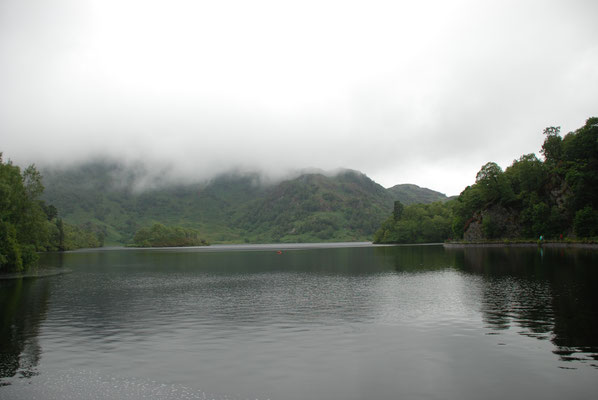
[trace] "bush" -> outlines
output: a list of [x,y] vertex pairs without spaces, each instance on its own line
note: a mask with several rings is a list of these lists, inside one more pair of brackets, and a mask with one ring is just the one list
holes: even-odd
[[581,238],[585,238],[595,236],[598,234],[598,214],[591,206],[586,206],[586,207],[576,212],[574,220],[574,230],[577,236]]
[[199,236],[199,232],[193,229],[178,227],[168,227],[158,223],[153,224],[155,225],[138,230],[133,239],[133,244],[140,247],[172,247],[195,246],[203,246],[208,245],[208,242]]
[[15,227],[9,224],[0,221],[0,271],[5,272],[10,272],[21,271],[23,268],[23,262],[21,254],[21,247],[17,240]]

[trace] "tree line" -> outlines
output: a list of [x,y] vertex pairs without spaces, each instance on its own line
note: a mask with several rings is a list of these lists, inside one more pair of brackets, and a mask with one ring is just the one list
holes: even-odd
[[79,226],[68,224],[58,217],[58,211],[53,205],[49,205],[39,199],[44,190],[41,175],[33,164],[22,170],[10,161],[4,162],[0,152],[0,272],[18,272],[36,264],[39,251],[62,251],[85,247],[97,247],[102,246],[105,233],[96,225],[89,223]]
[[138,230],[134,236],[133,241],[133,245],[140,247],[173,247],[196,246],[206,246],[210,244],[204,239],[200,237],[199,231],[190,228],[174,227],[170,227],[159,223],[155,223],[150,227],[145,227]]
[[540,153],[543,160],[532,154],[522,155],[503,171],[496,163],[490,162],[482,166],[473,185],[467,187],[456,199],[443,203],[404,205],[396,201],[393,213],[375,234],[374,241],[378,243],[413,243],[436,242],[452,239],[479,240],[508,239],[536,239],[541,236],[546,239],[591,238],[598,236],[598,118],[592,117],[582,127],[561,137],[559,127],[547,127],[543,133],[545,137]]
[[[10,161],[4,162],[0,152],[0,272],[19,272],[35,265],[39,258],[38,252],[53,251],[64,251],[82,248],[103,247],[106,234],[106,226],[89,221],[79,225],[69,224],[59,217],[59,211],[53,206],[40,199],[44,191],[41,174],[33,164],[23,170]],[[182,246],[192,246],[209,245],[196,230],[178,227],[168,227],[160,224],[139,229],[134,236],[132,244],[143,247]]]

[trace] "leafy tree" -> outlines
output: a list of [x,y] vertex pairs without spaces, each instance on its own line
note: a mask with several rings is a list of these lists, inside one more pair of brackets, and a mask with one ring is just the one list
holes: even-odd
[[480,189],[482,198],[485,203],[507,203],[513,200],[514,196],[508,178],[497,164],[493,162],[489,162],[482,167],[476,176],[476,184]]
[[[477,174],[475,184],[467,187],[456,200],[447,203],[446,207],[450,212],[450,233],[443,233],[445,239],[452,233],[453,237],[462,237],[469,226],[480,226],[485,239],[492,239],[522,235],[526,238],[536,238],[541,235],[551,239],[575,232],[578,237],[591,237],[598,234],[598,118],[589,118],[584,126],[561,139],[559,127],[549,127],[544,130],[545,139],[541,151],[544,161],[531,154],[523,155],[504,171],[496,163],[490,162],[484,165]],[[433,226],[441,233],[446,216],[443,210],[429,210],[432,214],[422,215],[422,209],[406,207],[401,216],[395,219],[396,212],[383,223],[375,237],[376,242],[410,243],[425,240],[433,240]]]
[[136,246],[143,247],[170,247],[193,246],[201,246],[208,245],[207,241],[199,237],[199,232],[193,229],[178,227],[168,227],[159,223],[155,223],[150,227],[141,228],[134,236],[133,241]]
[[400,219],[401,217],[404,209],[404,205],[398,200],[394,202],[393,217],[395,221],[401,220]]
[[563,155],[563,159],[565,170],[565,178],[567,183],[573,192],[571,207],[577,210],[584,208],[588,205],[598,210],[598,118],[589,118],[583,127],[574,132],[568,133],[562,141]]
[[395,212],[383,223],[381,228],[374,234],[374,242],[379,243],[416,243],[441,242],[450,236],[452,220],[452,210],[449,204],[437,202],[429,204],[415,204],[403,207],[399,219],[395,219]]
[[95,234],[84,228],[83,229],[65,224],[58,217],[58,211],[54,206],[45,204],[40,198],[44,190],[41,175],[34,165],[30,165],[21,172],[20,168],[9,161],[5,163],[2,159],[2,153],[0,153],[0,272],[21,271],[35,264],[39,258],[37,252],[51,250],[63,250],[82,247],[96,247],[100,245]]
[[500,227],[496,222],[491,216],[487,215],[482,220],[482,229],[484,233],[487,238],[492,239],[500,237]]
[[546,127],[543,133],[546,137],[542,147],[541,152],[544,156],[548,164],[552,167],[556,167],[562,159],[562,139],[559,134],[560,132],[560,127]]
[[38,257],[35,251],[44,249],[47,244],[47,219],[42,207],[42,203],[37,199],[43,190],[40,175],[33,165],[29,166],[22,175],[19,167],[9,162],[4,163],[0,152],[0,271],[19,271],[35,263]]
[[17,240],[15,227],[11,224],[0,220],[0,271],[21,271],[23,268],[23,260],[21,254],[21,246]]
[[512,165],[506,169],[505,174],[510,182],[513,193],[517,196],[519,200],[525,200],[526,196],[532,193],[540,194],[545,184],[547,176],[543,163],[533,153],[521,156],[518,160],[513,161]]
[[598,212],[597,212],[589,206],[587,206],[580,210],[575,214],[574,223],[574,228],[575,232],[578,237],[590,237],[598,235]]

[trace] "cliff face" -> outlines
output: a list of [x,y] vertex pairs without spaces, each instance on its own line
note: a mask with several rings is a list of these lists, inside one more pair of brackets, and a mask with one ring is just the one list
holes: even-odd
[[503,207],[499,205],[493,205],[488,208],[476,212],[468,223],[464,233],[464,239],[468,241],[475,241],[498,238],[516,238],[521,237],[521,232],[518,213],[514,210]]
[[565,210],[567,205],[568,199],[571,197],[572,193],[571,189],[567,183],[565,179],[555,174],[552,179],[547,186],[546,190],[549,199],[551,203],[555,205],[561,210]]

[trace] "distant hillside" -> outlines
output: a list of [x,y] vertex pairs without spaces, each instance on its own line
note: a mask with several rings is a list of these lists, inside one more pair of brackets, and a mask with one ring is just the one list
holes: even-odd
[[318,174],[306,174],[274,184],[264,184],[257,174],[233,174],[223,175],[203,184],[173,184],[143,191],[133,190],[141,176],[143,171],[128,169],[116,163],[92,162],[74,168],[42,170],[46,190],[43,199],[57,207],[62,217],[73,224],[91,222],[106,232],[106,243],[128,243],[137,229],[157,222],[196,229],[210,242],[279,242],[368,240],[393,207],[393,199],[385,189],[360,172],[347,170],[333,176]]
[[291,180],[284,181],[265,190],[260,197],[247,204],[243,215],[237,220],[238,226],[251,237],[257,237],[259,241],[278,239],[285,241],[361,240],[370,239],[377,228],[375,221],[383,221],[385,215],[392,207],[393,201],[384,188],[358,171],[345,171],[331,177],[320,174],[305,174]]
[[413,184],[399,184],[387,189],[388,193],[392,196],[393,200],[398,200],[405,205],[418,204],[418,203],[425,204],[432,203],[438,201],[447,202],[448,198],[445,194],[429,189],[420,187]]

